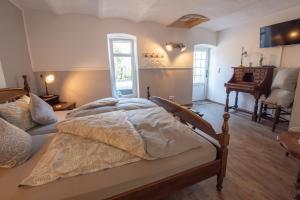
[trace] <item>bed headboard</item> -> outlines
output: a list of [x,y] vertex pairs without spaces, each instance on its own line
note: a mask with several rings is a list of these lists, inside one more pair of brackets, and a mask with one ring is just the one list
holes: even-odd
[[4,103],[14,101],[19,98],[23,96],[24,95],[29,94],[30,90],[30,88],[27,80],[27,76],[25,75],[23,75],[24,83],[24,88],[4,88],[0,89],[0,103]]

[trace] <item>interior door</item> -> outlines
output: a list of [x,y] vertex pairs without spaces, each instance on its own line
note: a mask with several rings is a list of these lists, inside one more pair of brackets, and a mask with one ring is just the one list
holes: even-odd
[[209,63],[210,49],[206,47],[199,45],[195,45],[194,48],[194,52],[193,73],[193,90],[192,101],[196,101],[203,100],[207,99],[207,94],[208,74]]

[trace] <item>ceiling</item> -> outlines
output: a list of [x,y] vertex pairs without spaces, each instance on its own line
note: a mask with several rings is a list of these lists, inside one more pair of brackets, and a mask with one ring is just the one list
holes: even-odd
[[136,22],[151,21],[160,23],[164,25],[168,25],[184,15],[189,14],[200,14],[207,17],[211,20],[198,26],[216,31],[231,27],[232,26],[253,19],[258,19],[264,16],[267,16],[279,11],[300,5],[300,0],[11,0],[21,8],[26,11],[33,10],[49,11],[59,15],[66,14],[85,14],[102,18],[122,18],[135,21]]

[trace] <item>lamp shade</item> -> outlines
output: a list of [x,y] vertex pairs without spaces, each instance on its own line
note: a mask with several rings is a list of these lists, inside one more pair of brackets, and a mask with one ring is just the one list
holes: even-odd
[[166,47],[167,51],[172,51],[173,50],[173,46],[172,43],[166,43]]
[[54,75],[52,74],[50,74],[45,77],[45,81],[47,84],[52,83],[55,79]]

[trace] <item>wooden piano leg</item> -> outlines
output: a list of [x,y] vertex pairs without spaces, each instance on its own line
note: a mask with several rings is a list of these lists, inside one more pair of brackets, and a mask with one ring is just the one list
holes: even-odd
[[229,97],[230,91],[226,91],[226,99],[225,110],[224,108],[225,112],[227,112],[229,111]]
[[256,97],[255,96],[255,101],[254,110],[252,116],[252,121],[257,121],[257,116],[258,106],[259,96],[258,98]]
[[236,92],[235,102],[234,109],[236,111],[238,111],[238,96],[239,92],[237,90]]

